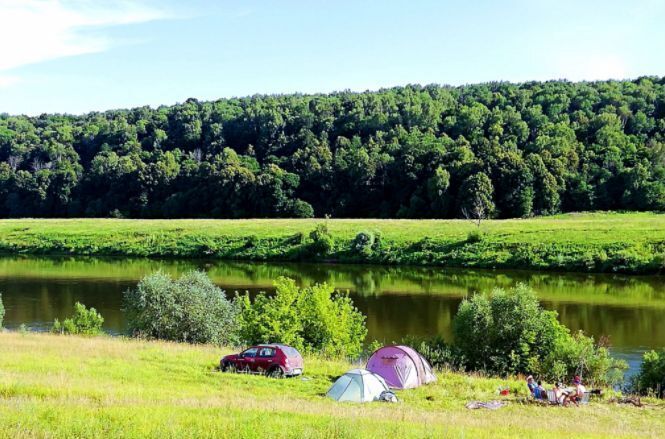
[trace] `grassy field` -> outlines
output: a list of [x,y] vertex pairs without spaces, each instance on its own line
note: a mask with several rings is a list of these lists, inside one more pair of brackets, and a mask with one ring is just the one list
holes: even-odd
[[226,350],[210,347],[157,342],[146,342],[106,337],[86,338],[0,332],[0,437],[259,437],[487,437],[661,437],[665,424],[665,405],[650,401],[650,406],[640,409],[599,400],[581,408],[548,407],[521,403],[519,395],[505,397],[511,404],[497,411],[472,411],[463,407],[467,401],[497,399],[496,387],[507,384],[524,395],[523,382],[483,378],[442,372],[437,383],[414,390],[399,392],[400,404],[371,403],[367,404],[337,403],[323,396],[334,378],[354,366],[348,363],[306,358],[306,379],[273,380],[264,377],[222,373],[214,370],[219,358]]
[[[326,261],[492,268],[513,268],[591,272],[654,273],[663,271],[665,256],[665,215],[646,213],[589,213],[525,219],[487,221],[481,225],[482,238],[469,240],[469,233],[477,228],[471,222],[462,220],[293,220],[289,219],[219,220],[137,220],[91,219],[49,220],[40,219],[0,220],[0,252],[7,253],[192,257],[268,261]],[[335,245],[329,254],[316,254],[308,233],[323,221],[327,224]],[[362,253],[351,248],[353,239],[361,231],[380,232],[380,245],[372,251]]]

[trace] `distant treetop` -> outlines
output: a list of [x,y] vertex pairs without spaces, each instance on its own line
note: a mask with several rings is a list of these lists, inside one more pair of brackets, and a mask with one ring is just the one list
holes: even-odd
[[180,105],[89,113],[81,116],[47,114],[36,117],[0,115],[0,217],[41,216],[208,217],[370,217],[457,218],[482,204],[483,212],[495,217],[518,217],[581,210],[665,210],[665,78],[645,77],[633,81],[493,83],[455,87],[437,85],[396,87],[375,92],[302,95],[257,96],[202,102],[192,98]]

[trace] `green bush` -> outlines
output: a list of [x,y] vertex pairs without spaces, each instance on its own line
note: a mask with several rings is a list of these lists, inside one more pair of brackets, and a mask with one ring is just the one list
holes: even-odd
[[292,235],[288,238],[288,242],[289,244],[300,245],[304,244],[306,241],[306,237],[305,233],[299,231]]
[[637,393],[659,397],[665,397],[665,349],[662,350],[646,352],[643,356],[643,361],[641,365],[639,373],[634,377],[631,386],[633,391]]
[[292,214],[294,218],[314,218],[314,210],[311,204],[301,200],[297,200],[293,203]]
[[275,281],[276,293],[271,296],[261,293],[252,302],[249,295],[237,296],[236,302],[240,311],[238,321],[240,339],[247,344],[280,342],[285,343],[307,352],[315,352],[331,357],[356,356],[362,352],[362,344],[366,336],[365,317],[354,306],[347,294],[335,293],[334,287],[326,284],[318,284],[310,287],[298,288],[294,280],[281,277]]
[[334,240],[328,229],[327,224],[318,224],[314,230],[310,234],[310,238],[312,241],[311,248],[314,253],[320,255],[327,255],[331,253],[334,247]]
[[533,292],[524,285],[520,284],[513,290],[507,292],[501,289],[496,289],[490,294],[479,294],[463,301],[453,322],[453,327],[456,344],[466,357],[468,367],[474,370],[482,370],[502,374],[515,374],[529,370],[531,359],[547,352],[552,344],[552,340],[565,335],[565,328],[557,322],[555,313],[542,310]]
[[102,325],[105,319],[93,308],[87,309],[85,305],[81,304],[80,302],[76,302],[74,308],[74,314],[71,318],[66,318],[62,323],[56,318],[51,331],[55,333],[73,335],[99,335],[102,331]]
[[197,343],[232,344],[236,342],[235,333],[237,312],[233,304],[227,300],[223,291],[213,284],[205,273],[192,270],[176,280],[163,273],[158,272],[145,277],[140,281],[136,288],[127,290],[124,295],[124,299],[129,329],[134,336]]
[[595,344],[593,338],[586,336],[581,332],[556,339],[551,351],[533,362],[531,366],[531,371],[543,378],[553,381],[564,381],[576,375],[582,376],[588,384],[599,386],[611,386],[620,384],[623,380],[624,374],[628,367],[625,361],[612,358],[609,351],[606,347]]
[[375,233],[368,231],[362,231],[357,234],[352,242],[352,251],[358,254],[366,257],[371,256],[375,245]]
[[2,326],[5,313],[5,309],[2,300],[2,294],[0,294],[0,329]]
[[467,234],[467,237],[466,242],[469,243],[474,243],[481,242],[484,238],[484,234],[480,230],[474,229]]
[[520,284],[508,291],[496,289],[490,294],[479,294],[463,301],[453,322],[456,346],[464,357],[465,368],[472,370],[480,370],[495,374],[508,375],[538,373],[541,378],[548,380],[561,380],[582,374],[587,381],[602,385],[613,383],[622,379],[625,363],[611,358],[606,348],[595,345],[593,339],[585,336],[581,333],[572,336],[567,328],[558,321],[556,312],[543,310],[534,292],[524,284]]
[[260,241],[257,235],[251,235],[245,238],[245,243],[244,248],[249,249],[257,247]]

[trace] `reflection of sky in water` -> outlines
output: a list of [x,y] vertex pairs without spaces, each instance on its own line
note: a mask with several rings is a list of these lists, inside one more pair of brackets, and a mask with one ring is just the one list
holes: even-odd
[[573,331],[582,330],[597,337],[609,336],[615,355],[625,358],[634,369],[644,349],[665,347],[665,284],[662,276],[636,277],[601,275],[555,274],[461,270],[446,270],[431,268],[363,266],[319,264],[272,264],[224,262],[73,258],[13,258],[0,258],[0,285],[6,310],[5,327],[14,328],[23,323],[35,329],[47,329],[56,317],[61,319],[70,313],[76,300],[99,309],[105,319],[105,328],[112,333],[122,332],[125,324],[122,312],[122,292],[135,284],[140,277],[157,269],[176,274],[195,268],[205,269],[216,283],[232,294],[234,290],[271,290],[271,281],[281,275],[293,277],[301,284],[324,281],[349,290],[358,308],[367,315],[368,340],[397,341],[406,335],[423,336],[441,335],[448,340],[452,338],[451,323],[462,298],[478,291],[487,291],[496,286],[509,287],[518,282],[526,282],[535,288],[545,308],[557,310],[562,322]]
[[628,364],[629,368],[625,375],[625,379],[626,383],[638,372],[640,367],[641,361],[643,354],[649,349],[643,348],[612,348],[611,352],[614,357],[619,358],[625,360]]

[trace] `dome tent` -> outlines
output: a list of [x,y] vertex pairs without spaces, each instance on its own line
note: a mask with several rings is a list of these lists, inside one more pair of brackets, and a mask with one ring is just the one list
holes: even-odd
[[407,346],[384,346],[373,353],[369,359],[367,365],[368,370],[383,377],[386,382],[391,388],[402,389],[414,388],[424,384],[427,384],[436,380],[431,367],[425,358],[415,350]]
[[379,399],[382,393],[390,390],[382,377],[363,369],[354,369],[347,372],[338,379],[325,395],[339,402],[349,401],[356,402],[371,402]]

